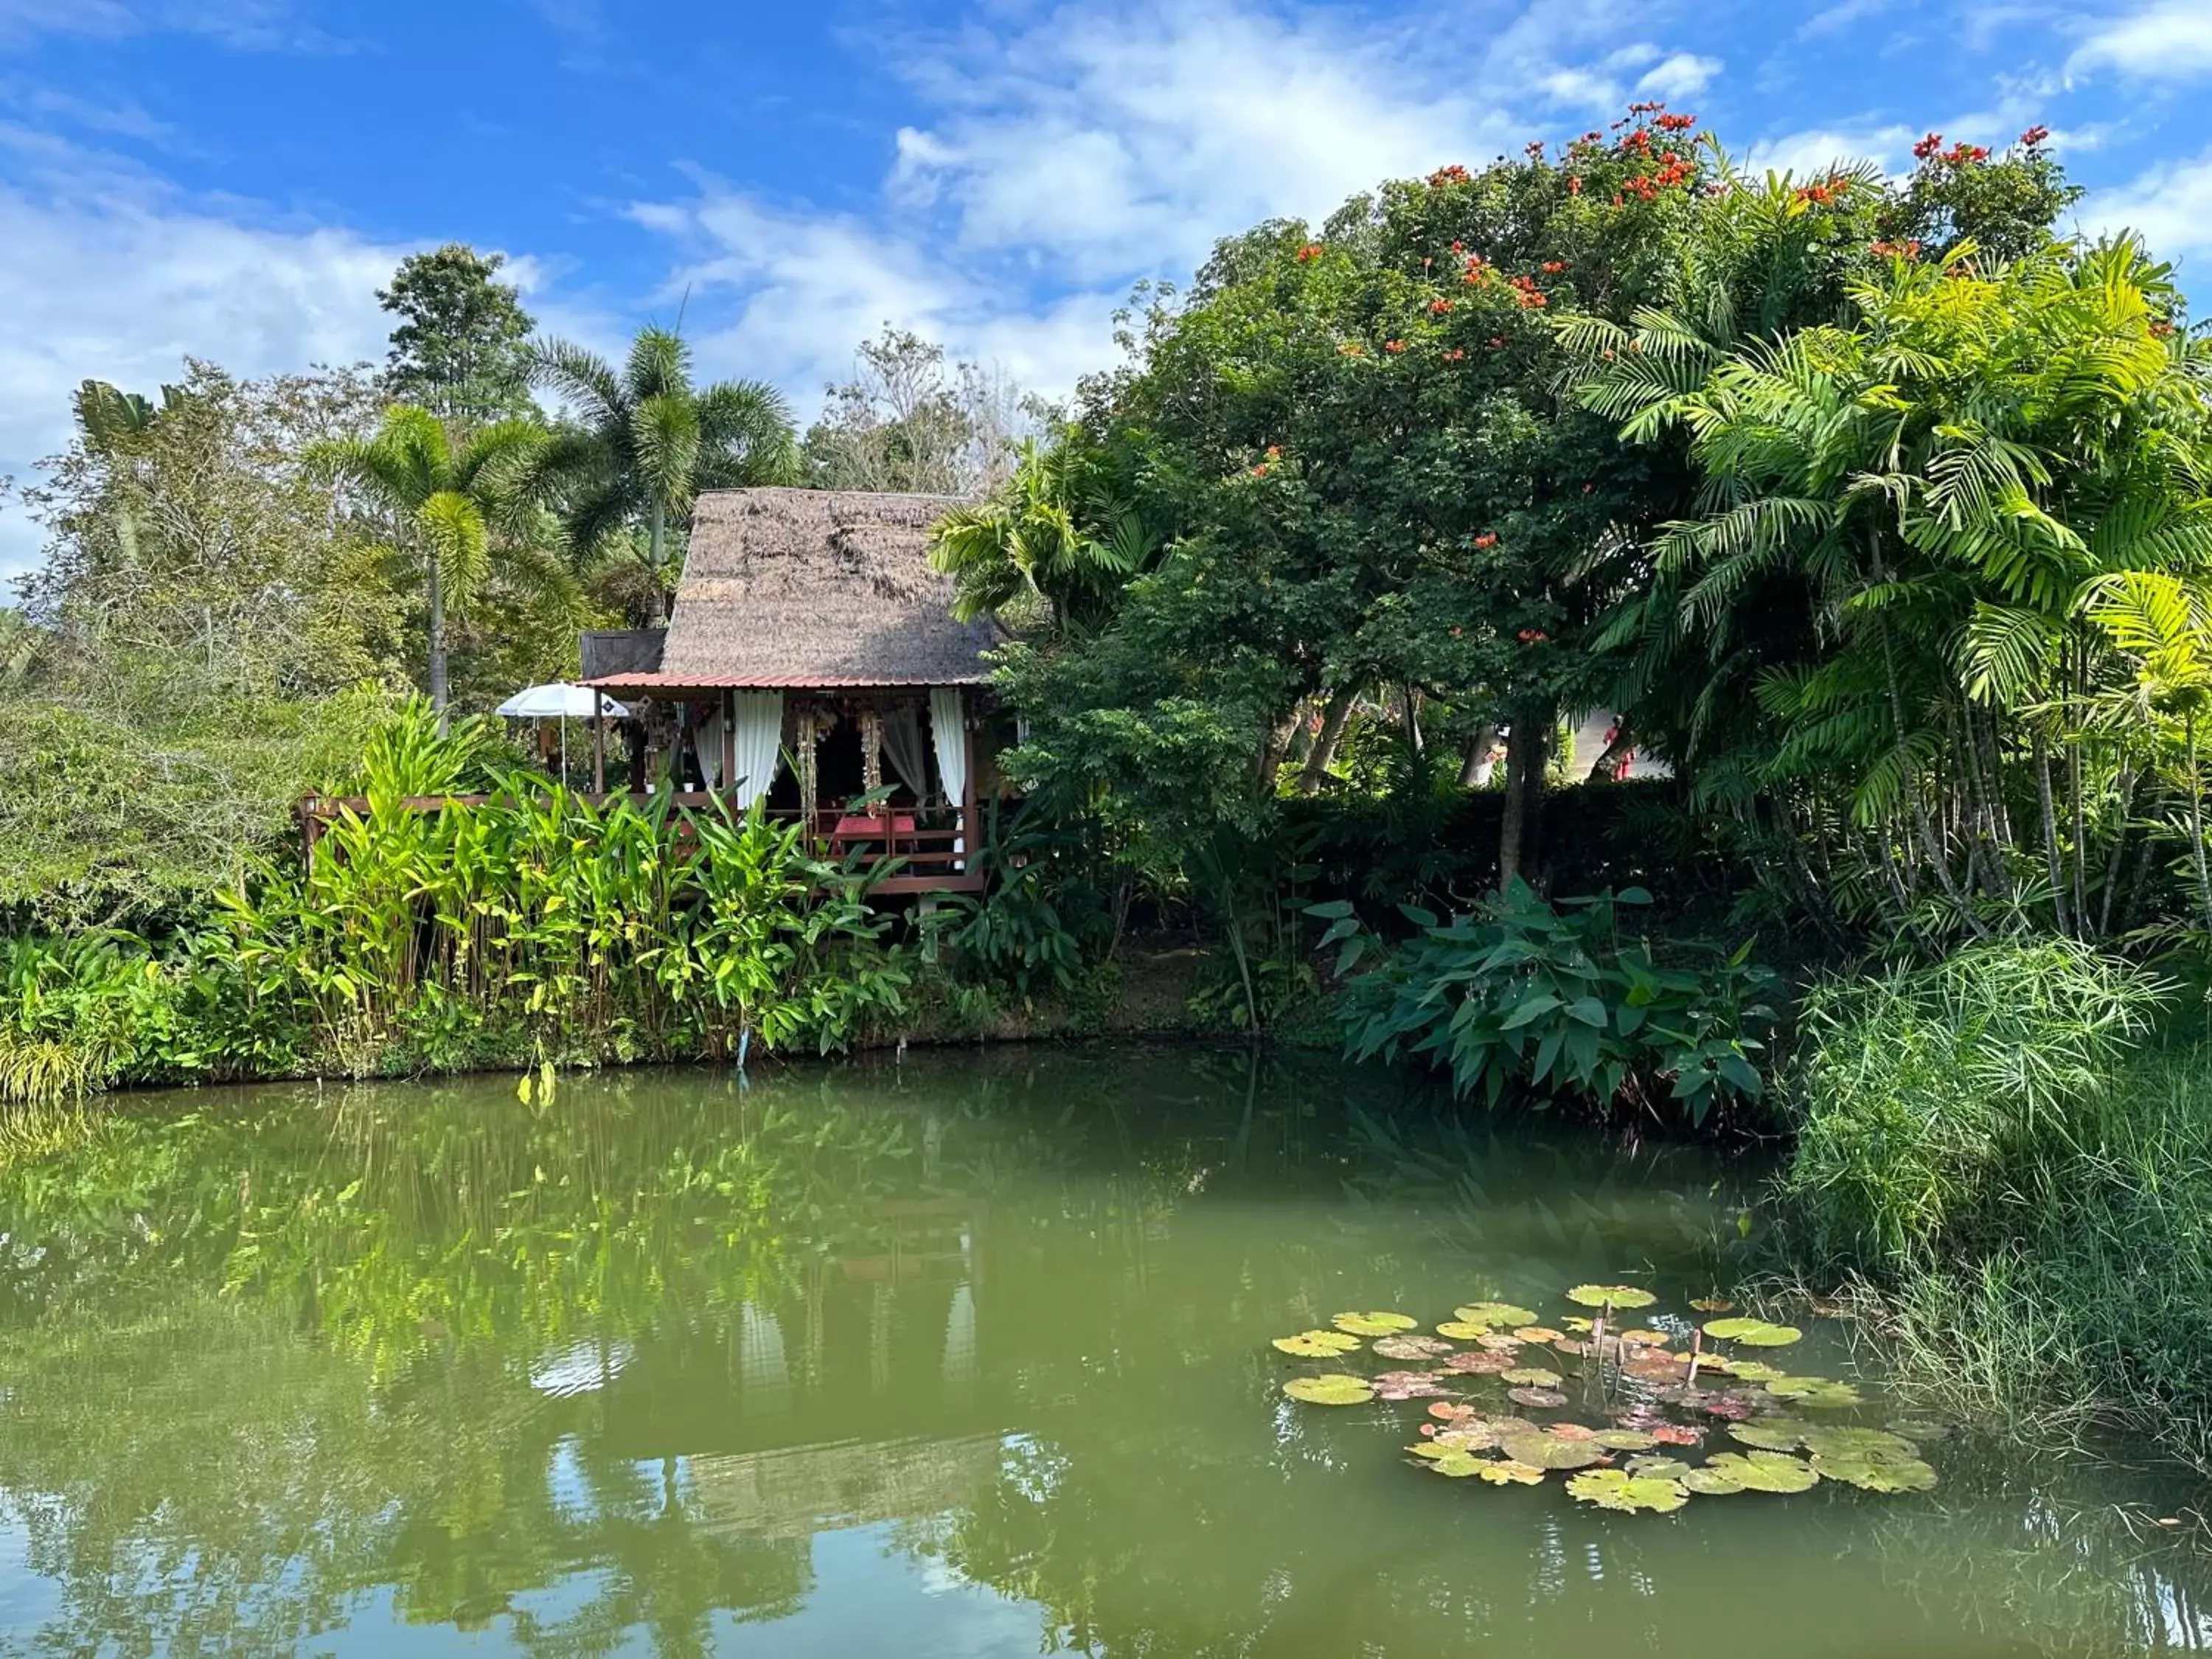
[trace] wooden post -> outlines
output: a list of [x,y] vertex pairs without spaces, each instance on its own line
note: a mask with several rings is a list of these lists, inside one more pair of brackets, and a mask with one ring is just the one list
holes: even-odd
[[605,790],[605,695],[594,689],[593,745],[593,791],[595,795],[604,796]]
[[725,688],[721,693],[723,721],[720,768],[720,787],[725,795],[733,799],[736,783],[734,774],[736,761],[736,748],[734,730],[735,689]]
[[957,864],[957,872],[965,874],[967,864],[974,860],[977,852],[976,758],[973,722],[968,716],[964,695],[963,700],[962,738],[965,757],[963,800],[961,805],[962,845],[964,855]]

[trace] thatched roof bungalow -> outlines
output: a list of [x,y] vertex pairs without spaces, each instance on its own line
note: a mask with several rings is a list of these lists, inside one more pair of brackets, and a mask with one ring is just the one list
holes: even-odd
[[990,625],[953,618],[951,583],[927,563],[927,530],[956,501],[943,496],[777,489],[706,492],[696,502],[686,566],[665,636],[598,642],[590,653],[611,666],[585,683],[646,709],[657,748],[684,785],[803,817],[836,852],[854,847],[906,861],[885,890],[945,890],[980,886],[963,854],[975,842],[975,720],[995,635]]

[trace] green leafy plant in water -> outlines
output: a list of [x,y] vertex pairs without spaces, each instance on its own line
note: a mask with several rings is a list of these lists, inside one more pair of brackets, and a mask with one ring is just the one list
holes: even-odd
[[1361,1337],[1382,1337],[1417,1329],[1418,1322],[1408,1316],[1393,1312],[1368,1312],[1364,1313],[1340,1313],[1333,1316],[1332,1323],[1340,1331]]
[[1656,1294],[1647,1290],[1627,1285],[1589,1284],[1574,1286],[1565,1293],[1567,1299],[1583,1306],[1594,1308],[1609,1306],[1620,1310],[1638,1309],[1653,1304],[1657,1299]]
[[1541,1484],[1545,1477],[1546,1468],[1510,1458],[1483,1462],[1478,1472],[1481,1479],[1493,1485],[1517,1484],[1532,1486]]
[[1534,1311],[1512,1304],[1499,1302],[1477,1302],[1455,1308],[1454,1316],[1455,1322],[1478,1327],[1492,1328],[1525,1327],[1534,1323],[1538,1316]]
[[1792,1453],[1801,1445],[1808,1425],[1800,1422],[1783,1420],[1767,1420],[1730,1424],[1727,1431],[1730,1437],[1743,1444],[1758,1449]]
[[1325,1374],[1320,1376],[1290,1379],[1282,1385],[1282,1392],[1290,1398],[1304,1403],[1333,1407],[1364,1404],[1376,1398],[1374,1392],[1364,1379],[1346,1374]]
[[1810,1463],[1778,1451],[1756,1450],[1746,1454],[1720,1453],[1710,1459],[1705,1468],[1735,1482],[1745,1490],[1780,1494],[1797,1493],[1810,1490],[1819,1480],[1819,1474]]
[[1766,1394],[1810,1409],[1844,1409],[1863,1404],[1863,1396],[1853,1385],[1824,1379],[1787,1376],[1772,1379],[1765,1385]]
[[[1620,939],[1616,910],[1650,902],[1643,889],[1549,903],[1518,877],[1469,916],[1446,924],[1415,906],[1402,907],[1419,933],[1393,951],[1366,928],[1347,902],[1316,905],[1309,912],[1331,923],[1322,942],[1341,945],[1336,970],[1346,977],[1347,1048],[1359,1059],[1408,1054],[1448,1069],[1462,1095],[1480,1090],[1493,1106],[1511,1089],[1593,1099],[1601,1107],[1671,1100],[1697,1125],[1722,1101],[1759,1099],[1765,1085],[1754,1057],[1764,1051],[1759,1035],[1772,1023],[1771,974],[1748,963],[1748,945],[1729,955],[1715,951],[1696,966],[1662,966],[1644,944]],[[1370,957],[1377,965],[1353,974]]]
[[1703,1328],[1707,1338],[1739,1343],[1755,1347],[1783,1346],[1800,1341],[1802,1333],[1796,1328],[1750,1317],[1733,1317],[1709,1322]]
[[1625,1512],[1649,1511],[1664,1513],[1680,1509],[1687,1502],[1688,1492],[1674,1479],[1633,1475],[1618,1469],[1591,1469],[1572,1477],[1567,1483],[1567,1492],[1577,1500],[1605,1509]]
[[1547,1370],[1531,1367],[1511,1370],[1501,1374],[1503,1382],[1510,1385],[1547,1390],[1556,1389],[1562,1380],[1560,1374]]
[[1272,1346],[1282,1352],[1299,1358],[1326,1358],[1338,1356],[1358,1349],[1362,1345],[1358,1338],[1340,1332],[1317,1328],[1272,1340]]

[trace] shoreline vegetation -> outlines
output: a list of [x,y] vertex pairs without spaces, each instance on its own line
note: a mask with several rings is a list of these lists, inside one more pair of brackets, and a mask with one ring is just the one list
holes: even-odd
[[[0,623],[0,1098],[19,1113],[131,1084],[520,1069],[526,1091],[569,1066],[833,1052],[913,1038],[1144,1029],[1342,1042],[1352,1054],[1437,1075],[1468,1111],[1554,1110],[1640,1136],[1788,1139],[1790,1161],[1765,1206],[1791,1273],[1844,1292],[1960,1412],[2045,1437],[2112,1425],[2212,1469],[2212,1109],[2203,1061],[2212,907],[2203,729],[2212,713],[2212,338],[2153,249],[2058,233],[2077,196],[2040,126],[2000,149],[1929,134],[1904,179],[1847,160],[1808,177],[1749,173],[1690,115],[1644,103],[1606,129],[1376,186],[1317,224],[1274,220],[1224,238],[1188,287],[1134,295],[1110,365],[1054,405],[888,327],[804,434],[772,387],[702,379],[680,334],[647,328],[618,365],[540,337],[494,259],[454,246],[410,258],[381,299],[397,319],[391,362],[246,381],[194,362],[157,398],[87,380],[73,443],[22,493],[48,549]],[[991,692],[1018,738],[995,755],[983,893],[902,908],[761,814],[680,808],[646,778],[600,809],[562,787],[482,714],[516,686],[575,676],[578,629],[664,621],[702,491],[785,484],[958,496],[931,538],[960,617],[1002,626]],[[307,792],[369,800],[301,857],[287,815]],[[531,388],[589,392],[591,422],[548,416]],[[426,813],[408,799],[467,792],[486,805]]]

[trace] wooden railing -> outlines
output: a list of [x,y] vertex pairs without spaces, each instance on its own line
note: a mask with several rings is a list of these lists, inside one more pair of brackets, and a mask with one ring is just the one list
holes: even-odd
[[[958,810],[900,808],[866,814],[832,811],[817,812],[805,844],[813,855],[836,862],[852,855],[862,865],[891,861],[895,872],[876,882],[874,891],[888,894],[981,890],[985,883],[974,865],[981,815],[971,802]],[[366,797],[308,796],[297,807],[304,850],[311,855],[325,826],[349,812],[365,817],[371,805]],[[404,810],[426,812],[484,805],[494,798],[485,794],[408,797],[399,803]],[[698,811],[722,805],[728,798],[714,792],[678,792],[673,805]],[[597,807],[621,793],[575,792],[576,798]],[[795,809],[769,809],[770,821],[792,823],[803,816]],[[652,799],[647,793],[632,793],[627,798],[641,807]]]

